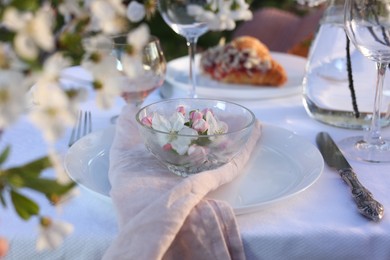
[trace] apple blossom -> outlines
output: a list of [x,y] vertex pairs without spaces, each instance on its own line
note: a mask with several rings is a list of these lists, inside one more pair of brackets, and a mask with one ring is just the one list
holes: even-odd
[[38,56],[40,48],[46,51],[52,51],[54,48],[54,36],[51,30],[52,30],[53,18],[48,7],[44,5],[34,14],[30,12],[19,12],[16,8],[10,7],[5,10],[3,21],[4,26],[9,29],[16,32],[14,43],[16,52],[22,57],[26,59],[34,59]]
[[184,115],[185,115],[186,111],[184,106],[177,106],[179,107],[175,110]]
[[152,117],[148,116],[143,118],[142,117],[141,122],[142,124],[149,127],[152,127]]
[[189,117],[190,120],[193,121],[199,120],[203,118],[203,114],[198,110],[194,110],[190,112]]
[[208,3],[207,8],[192,4],[187,6],[187,13],[192,16],[194,16],[197,21],[207,23],[209,29],[217,31],[226,30],[233,30],[236,26],[236,21],[241,20],[248,20],[252,19],[252,13],[249,9],[249,4],[247,4],[245,0],[209,0]]
[[207,131],[209,127],[208,121],[207,123],[203,118],[199,118],[201,119],[197,119],[192,122],[192,128],[201,133],[203,133]]
[[205,118],[206,122],[209,124],[208,133],[209,135],[222,134],[227,132],[228,131],[228,127],[226,123],[222,121],[218,121],[210,111],[208,111],[207,113],[206,111]]
[[[174,151],[180,155],[198,156],[204,157],[203,155],[207,152],[207,148],[202,146],[209,142],[204,139],[198,139],[203,136],[213,135],[226,133],[228,128],[226,123],[218,120],[214,115],[211,109],[208,108],[201,110],[206,112],[204,114],[197,109],[190,111],[187,117],[183,106],[178,106],[171,116],[167,117],[155,112],[151,115],[147,115],[140,120],[142,124],[160,132],[155,134],[158,142],[164,151]],[[218,138],[215,136],[207,137],[210,141],[215,142],[214,146],[218,146],[222,144],[225,138]]]
[[70,224],[62,221],[58,221],[54,222],[53,220],[46,217],[42,217],[40,222],[39,231],[39,235],[37,239],[36,246],[37,250],[40,251],[47,249],[55,249],[63,242],[64,238],[73,232],[73,226]]
[[25,94],[28,88],[28,87],[25,83],[25,76],[21,73],[17,71],[7,70],[0,70],[0,130],[14,123],[25,110],[27,105],[27,102]]

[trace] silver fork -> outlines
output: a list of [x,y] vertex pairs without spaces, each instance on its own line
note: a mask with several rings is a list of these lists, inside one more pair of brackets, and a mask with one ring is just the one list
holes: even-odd
[[91,112],[89,111],[80,111],[78,117],[78,118],[74,127],[71,134],[68,145],[69,147],[71,146],[78,140],[82,137],[91,132],[92,132],[92,125]]

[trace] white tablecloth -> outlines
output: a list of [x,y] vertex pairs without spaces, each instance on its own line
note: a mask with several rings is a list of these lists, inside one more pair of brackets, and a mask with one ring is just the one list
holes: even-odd
[[[272,204],[254,213],[238,216],[238,221],[248,259],[390,259],[390,215],[386,210],[390,210],[390,164],[372,164],[350,161],[361,181],[385,207],[385,217],[379,224],[369,221],[358,213],[351,197],[348,186],[343,182],[335,171],[326,166],[318,181],[298,195]],[[80,195],[63,207],[61,212],[57,212],[41,198],[33,194],[42,206],[42,213],[72,223],[75,227],[74,233],[66,239],[63,245],[58,250],[39,253],[35,251],[35,241],[37,226],[36,219],[28,222],[21,221],[11,209],[0,209],[0,236],[6,236],[10,242],[10,251],[6,259],[99,259],[117,233],[115,213],[111,204],[81,188]],[[347,136],[358,135],[359,131],[336,128],[316,121],[308,116],[302,104],[301,95],[254,101],[236,101],[252,109],[261,121],[284,128],[304,137],[310,142],[315,143],[315,135],[320,131],[328,131],[336,141]],[[40,135],[24,118],[2,136],[1,148],[7,143],[12,143],[12,160],[7,164],[12,165],[22,163],[46,153],[46,148]],[[119,113],[123,103],[119,98],[115,107],[108,111],[101,111],[96,108],[92,99],[83,106],[93,110],[93,129],[97,130],[110,126],[110,117]],[[70,135],[70,130],[58,144],[58,149],[64,153],[67,149],[67,142]],[[159,92],[155,91],[148,99],[146,103],[160,99]],[[384,130],[384,135],[390,136],[390,128]],[[174,95],[178,96],[182,94],[175,91]],[[47,174],[53,174],[49,170]]]

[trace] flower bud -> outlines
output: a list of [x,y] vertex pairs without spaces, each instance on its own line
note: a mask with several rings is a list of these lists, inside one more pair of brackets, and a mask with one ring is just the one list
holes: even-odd
[[207,130],[208,130],[209,125],[205,120],[201,118],[202,119],[198,119],[194,121],[193,120],[192,127],[192,128],[201,133],[203,133]]
[[185,107],[184,106],[181,106],[177,107],[177,112],[182,113],[180,114],[185,115],[186,111],[185,112]]
[[148,116],[147,116],[143,118],[142,117],[141,122],[142,124],[149,127],[152,127],[152,117]]
[[172,150],[172,145],[169,143],[165,144],[162,148],[164,149],[162,150],[168,151]]
[[202,119],[203,115],[199,110],[195,110],[191,111],[189,115],[189,119],[192,121],[196,121],[197,120]]

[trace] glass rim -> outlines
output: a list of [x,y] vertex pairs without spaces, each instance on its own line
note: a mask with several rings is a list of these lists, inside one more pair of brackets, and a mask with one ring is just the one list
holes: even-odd
[[256,117],[252,111],[246,107],[237,103],[230,101],[216,99],[204,98],[172,98],[174,99],[163,100],[154,102],[143,107],[136,113],[135,117],[138,124],[146,130],[162,134],[172,134],[172,133],[154,129],[143,124],[139,118],[140,114],[148,108],[155,105],[171,102],[176,102],[182,100],[191,100],[221,102],[239,107],[247,111],[250,116],[250,121],[245,126],[241,127],[237,130],[233,131],[229,131],[225,133],[220,134],[194,135],[184,134],[180,134],[176,133],[177,136],[186,137],[192,137],[190,138],[197,137],[206,138],[210,137],[225,136],[242,132],[246,130],[254,125],[256,120]]

